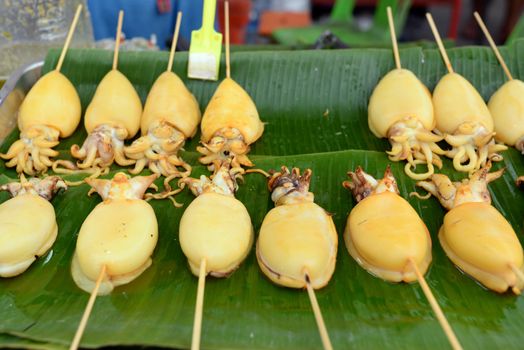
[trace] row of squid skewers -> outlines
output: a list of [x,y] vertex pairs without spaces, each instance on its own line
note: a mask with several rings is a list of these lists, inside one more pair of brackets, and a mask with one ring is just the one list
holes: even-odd
[[[199,348],[206,275],[225,277],[231,275],[248,255],[255,239],[252,223],[245,205],[235,198],[238,182],[253,164],[247,156],[250,145],[262,136],[264,125],[251,98],[230,76],[228,29],[226,25],[226,57],[227,77],[221,82],[201,118],[197,101],[178,77],[171,71],[180,21],[179,14],[167,71],[158,78],[150,91],[143,110],[138,95],[126,77],[117,70],[119,40],[123,14],[119,18],[113,68],[100,83],[85,115],[84,122],[89,135],[82,146],[73,146],[70,153],[80,161],[53,160],[59,153],[53,150],[61,138],[71,136],[80,121],[80,101],[73,86],[59,71],[81,9],[79,7],[56,69],[42,77],[28,94],[19,111],[20,137],[3,157],[21,173],[20,182],[1,186],[14,196],[0,206],[0,222],[10,233],[0,235],[0,277],[12,277],[25,271],[35,259],[48,251],[56,238],[58,229],[53,208],[49,201],[56,192],[68,186],[59,176],[26,179],[23,174],[36,175],[51,169],[58,173],[87,171],[93,174],[84,180],[103,199],[86,218],[80,230],[71,266],[72,277],[76,284],[91,295],[71,348],[78,347],[96,296],[109,294],[117,286],[131,282],[150,266],[158,237],[158,226],[154,211],[144,199],[165,198],[187,187],[197,196],[182,215],[179,228],[180,243],[192,273],[199,278],[192,343],[194,349]],[[486,287],[500,293],[510,290],[519,295],[524,286],[524,262],[522,246],[511,226],[492,205],[487,184],[502,175],[503,169],[489,174],[492,160],[499,160],[497,153],[506,147],[494,141],[493,121],[480,96],[464,78],[451,71],[435,89],[432,102],[428,91],[412,73],[401,68],[396,43],[393,39],[397,68],[382,79],[371,97],[369,109],[369,125],[375,135],[389,138],[392,144],[390,159],[407,159],[406,174],[421,180],[416,184],[438,199],[448,211],[439,234],[440,245],[455,265]],[[314,202],[314,195],[309,189],[312,171],[283,166],[279,171],[264,172],[275,207],[266,214],[256,242],[256,259],[261,270],[272,282],[286,287],[307,288],[324,349],[332,348],[314,291],[327,285],[335,270],[339,238],[331,216]],[[460,344],[424,279],[432,258],[430,233],[417,213],[400,195],[394,177],[388,167],[382,179],[377,180],[358,167],[342,185],[351,191],[357,203],[348,216],[343,238],[349,254],[368,272],[389,282],[419,282],[454,349],[461,349]],[[187,138],[194,136],[201,121],[201,160],[214,175],[190,178],[191,167],[177,155]],[[445,128],[438,118],[442,101],[449,101],[449,92],[462,100],[458,110],[476,107],[475,120],[461,118],[449,109],[442,112],[455,127]],[[444,175],[434,173],[433,165],[441,166],[439,155],[454,157],[455,169],[470,172],[469,178],[454,183]],[[95,178],[107,171],[113,162],[123,166],[135,165],[129,172],[136,175],[148,166],[153,175],[132,177],[119,172],[111,180]],[[160,175],[166,176],[164,194],[145,193]],[[416,174],[411,169],[422,162],[428,165],[428,173]],[[436,143],[444,139],[455,148],[444,152]],[[168,181],[178,177],[180,189],[172,190]],[[124,141],[133,138],[140,128],[142,136],[126,147]],[[27,220],[28,215],[38,215],[38,220]],[[440,134],[431,133],[436,124]],[[226,24],[229,17],[226,3]]]
[[[410,177],[417,180],[426,180],[435,172],[435,166],[442,168],[441,156],[446,156],[453,159],[453,165],[456,170],[471,174],[486,165],[488,161],[502,161],[502,156],[498,153],[507,149],[506,145],[513,146],[524,154],[524,82],[513,78],[482,20],[476,12],[475,17],[488,39],[508,79],[491,97],[487,105],[473,85],[462,76],[454,71],[431,15],[426,14],[448,72],[439,81],[435,87],[432,95],[419,79],[411,71],[402,68],[391,18],[390,24],[396,67],[382,78],[372,93],[368,108],[368,118],[369,128],[376,137],[388,138],[392,147],[388,154],[391,161],[406,160],[405,172]],[[422,174],[414,171],[418,164],[426,164],[428,170]],[[451,146],[451,150],[443,150],[438,143],[444,140]]]

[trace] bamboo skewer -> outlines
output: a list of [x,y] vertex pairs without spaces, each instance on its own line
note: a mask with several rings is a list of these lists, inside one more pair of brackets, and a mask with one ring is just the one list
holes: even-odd
[[231,77],[230,60],[230,47],[229,26],[229,2],[226,0],[225,3],[225,37],[226,69],[226,77],[229,78]]
[[454,72],[443,44],[439,33],[437,29],[431,14],[430,13],[426,13],[426,17],[428,21],[436,41],[442,57],[449,73],[453,73]]
[[122,25],[123,21],[124,11],[120,9],[119,14],[117,28],[115,43],[114,52],[113,62],[112,69],[115,70],[117,69],[118,61],[119,50],[121,35]]
[[307,290],[318,328],[323,345],[325,350],[333,350],[333,349],[321,312],[313,287],[311,285],[309,276],[306,272],[305,277]]
[[103,265],[101,269],[95,285],[92,291],[89,299],[85,309],[79,325],[76,332],[71,345],[69,349],[74,350],[78,349],[79,345],[88,321],[90,315],[92,310],[102,281],[106,274],[106,265]]
[[77,23],[79,19],[82,8],[82,5],[78,5],[77,9],[70,27],[63,47],[57,65],[55,69],[58,73],[60,71],[63,64],[64,59],[73,36]]
[[178,39],[180,26],[181,23],[182,13],[180,10],[177,15],[177,17],[174,34],[173,35],[172,43],[167,69],[168,72],[172,70],[172,67]]
[[203,310],[204,294],[206,274],[206,260],[207,259],[203,258],[200,264],[198,284],[195,311],[193,330],[192,339],[191,350],[199,350],[200,348],[202,317]]
[[416,264],[414,260],[410,258],[409,261],[416,275],[418,281],[439,322],[445,333],[451,345],[454,350],[462,350],[462,347],[459,342],[454,332],[435,298],[424,277],[421,273]]
[[496,45],[485,24],[479,14],[475,10],[474,15],[474,16],[483,32],[487,39],[496,56],[504,71],[509,80],[513,80],[513,78],[507,66]]
[[391,7],[389,5],[387,8],[388,23],[389,23],[390,32],[392,43],[394,56],[396,67],[397,69],[401,69],[401,63],[399,53],[394,24]]

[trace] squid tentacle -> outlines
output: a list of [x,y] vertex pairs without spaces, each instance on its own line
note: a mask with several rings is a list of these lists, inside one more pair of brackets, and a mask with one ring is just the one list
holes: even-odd
[[59,130],[45,125],[35,125],[26,130],[22,131],[20,135],[20,139],[13,143],[5,154],[0,154],[0,157],[6,160],[6,167],[16,167],[17,173],[25,173],[29,175],[35,175],[39,173],[45,173],[52,164],[50,157],[55,157],[60,154],[52,148],[59,144]]
[[[407,117],[402,120],[394,124],[388,131],[388,137],[392,147],[390,151],[387,152],[390,160],[395,161],[406,160],[408,164],[406,164],[405,169],[406,174],[411,177],[418,180],[427,178],[434,173],[434,164],[441,168],[442,162],[438,155],[442,155],[447,152],[443,150],[435,143],[444,139],[444,135],[437,135],[428,130],[426,130],[421,122],[415,118],[411,117]],[[429,170],[424,173],[415,173],[413,170],[420,164],[426,164]]]
[[[126,156],[136,161],[133,173],[139,169],[141,170],[147,166],[153,172],[166,176],[175,175],[178,177],[188,176],[186,164],[177,154],[185,144],[185,135],[175,127],[166,121],[155,121],[149,126],[148,133],[132,143],[129,147],[125,147],[124,150]],[[185,169],[182,173],[178,168],[179,166]]]
[[74,145],[71,148],[71,154],[80,161],[76,162],[79,169],[85,169],[97,167],[106,168],[110,166],[115,161],[120,165],[125,166],[134,164],[136,160],[126,158],[123,150],[124,146],[124,141],[128,135],[127,129],[117,126],[103,124],[96,127],[88,136],[81,147]]

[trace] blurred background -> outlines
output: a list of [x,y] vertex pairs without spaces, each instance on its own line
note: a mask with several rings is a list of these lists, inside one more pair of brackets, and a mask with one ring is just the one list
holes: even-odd
[[[447,46],[482,44],[486,42],[472,15],[475,10],[480,13],[498,44],[509,43],[524,34],[524,21],[519,21],[524,8],[524,0],[307,0],[230,0],[231,24],[231,41],[240,49],[332,49],[352,47],[389,47],[390,42],[385,9],[388,5],[393,7],[397,33],[402,45],[434,46],[434,40],[425,18],[425,12],[431,12]],[[89,11],[84,11],[73,40],[73,47],[103,47],[112,48],[118,13],[121,8],[125,11],[123,30],[125,40],[121,49],[148,50],[164,50],[170,47],[172,33],[177,12],[182,10],[183,14],[178,50],[187,50],[192,30],[198,29],[201,24],[203,0],[0,0],[0,78],[5,77],[22,64],[43,58],[50,47],[60,47],[63,43],[77,4],[84,4]],[[216,26],[219,31],[223,24],[223,0],[218,0]]]

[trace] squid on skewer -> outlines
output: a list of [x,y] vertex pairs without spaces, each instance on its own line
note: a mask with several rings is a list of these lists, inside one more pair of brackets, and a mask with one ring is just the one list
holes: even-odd
[[335,269],[336,257],[338,245],[337,233],[331,215],[314,202],[314,194],[309,189],[312,172],[309,168],[301,176],[299,168],[293,168],[291,173],[287,167],[282,166],[281,171],[273,174],[269,180],[268,187],[272,193],[271,197],[276,206],[268,212],[262,224],[256,247],[256,254],[258,263],[263,273],[272,281],[277,284],[293,288],[305,288],[307,282],[305,276],[307,275],[312,287],[316,289],[324,287],[329,281]]
[[247,256],[252,246],[254,235],[253,229],[248,211],[242,203],[233,196],[238,188],[236,180],[243,170],[239,168],[230,169],[231,160],[225,160],[217,170],[211,180],[203,175],[198,179],[186,177],[179,180],[179,185],[182,189],[186,184],[197,197],[186,209],[180,221],[179,236],[182,251],[187,258],[191,272],[198,277],[198,285],[192,341],[192,349],[199,349],[204,297],[205,282],[207,274],[220,278],[227,277],[235,271]]
[[58,231],[54,208],[49,202],[59,189],[67,189],[66,184],[57,176],[51,176],[43,179],[33,178],[26,180],[25,176],[21,173],[20,182],[13,182],[1,186],[0,190],[8,191],[13,197],[0,205],[0,277],[12,277],[22,273],[39,257],[47,253],[52,246],[56,239]]
[[[396,67],[382,78],[375,88],[370,98],[368,109],[368,125],[374,135],[380,138],[388,138],[393,148],[387,152],[391,161],[408,160],[404,170],[409,177],[420,180],[428,178],[434,173],[434,164],[441,169],[442,163],[439,156],[446,153],[436,144],[444,138],[431,132],[436,126],[431,95],[426,87],[410,70],[402,69],[400,59],[393,21],[392,10],[388,6],[387,13]],[[426,163],[428,170],[424,173],[416,173],[411,169],[415,169],[417,164]]]
[[[381,79],[371,95],[368,108],[368,121],[370,129],[376,137],[387,137],[393,148],[387,152],[391,161],[407,160],[408,162],[405,167],[406,174],[412,178],[420,180],[427,178],[434,173],[434,165],[441,169],[443,163],[438,156],[446,153],[436,144],[444,137],[431,133],[437,124],[433,112],[433,106],[430,92],[411,71],[404,69],[394,69]],[[425,162],[429,170],[425,173],[415,173],[412,169]]]
[[[142,112],[142,103],[136,91],[131,83],[122,73],[117,70],[118,52],[123,15],[121,10],[119,17],[112,70],[107,73],[99,84],[84,116],[84,125],[89,135],[81,147],[73,144],[71,151],[72,156],[80,160],[76,166],[81,169],[98,168],[105,170],[114,162],[122,166],[132,165],[136,161],[125,157],[124,150],[124,140],[134,137],[140,127],[140,120]],[[76,169],[73,164],[63,161],[63,165],[70,169]]]
[[238,189],[237,180],[239,168],[231,169],[229,162],[225,161],[214,175],[211,180],[203,175],[199,179],[187,178],[181,179],[179,183],[181,187],[187,185],[197,198],[186,209],[181,219],[179,236],[182,250],[188,259],[189,265],[193,274],[198,276],[202,260],[206,259],[206,275],[210,274],[215,277],[227,277],[238,267],[248,254],[254,239],[254,234],[250,217],[245,206],[233,196]]
[[516,148],[524,154],[524,82],[518,79],[514,79],[482,19],[479,14],[475,11],[474,16],[485,35],[507,77],[508,81],[504,84],[493,94],[488,102],[488,107],[494,122],[495,139],[508,145]]
[[226,77],[219,85],[211,99],[203,115],[201,126],[201,141],[202,145],[196,148],[202,155],[198,160],[203,164],[208,165],[208,170],[213,171],[219,169],[222,162],[230,160],[232,168],[249,167],[254,166],[247,156],[250,149],[250,145],[260,138],[264,130],[264,126],[259,117],[257,109],[252,99],[242,87],[231,78],[229,39],[229,12],[227,1],[225,7],[225,17],[226,69]]
[[472,172],[486,165],[489,160],[499,161],[503,158],[497,153],[507,149],[505,145],[496,143],[494,137],[495,133],[491,114],[484,101],[475,88],[463,77],[456,73],[448,73],[438,82],[433,94],[433,100],[438,130],[446,134],[445,139],[453,148],[447,152],[447,156],[453,159],[454,168],[459,171]]
[[[141,120],[141,130],[142,136],[130,146],[124,149],[126,156],[136,161],[135,168],[129,171],[133,174],[139,174],[147,165],[151,171],[169,177],[189,176],[192,168],[177,155],[184,145],[186,139],[195,135],[201,116],[198,102],[179,77],[171,71],[177,42],[182,13],[178,12],[177,19],[167,70],[159,76],[153,85],[147,98]],[[183,168],[182,173],[177,167]]]
[[463,350],[457,338],[424,277],[432,260],[431,247],[431,239],[428,229],[417,213],[409,203],[400,196],[396,181],[388,165],[382,180],[377,180],[358,167],[355,172],[347,172],[352,181],[345,181],[342,185],[350,190],[358,203],[349,214],[344,234],[344,238],[348,251],[358,264],[370,273],[387,281],[394,282],[409,282],[418,281],[453,349]]
[[311,169],[306,169],[301,176],[299,168],[293,168],[291,172],[283,165],[280,172],[273,173],[269,178],[268,185],[275,207],[267,213],[262,224],[256,247],[256,255],[258,264],[262,272],[273,282],[279,285],[292,288],[306,288],[308,293],[321,339],[325,350],[332,350],[332,345],[320,309],[314,290],[319,289],[327,285],[335,270],[338,241],[337,233],[331,215],[314,202],[314,194],[308,191],[312,173]]
[[72,277],[79,288],[87,292],[91,292],[95,286],[100,273],[104,271],[103,279],[98,290],[98,295],[108,294],[117,286],[128,283],[135,279],[152,264],[151,256],[156,245],[158,237],[158,226],[155,214],[152,207],[142,199],[146,191],[159,175],[141,176],[129,178],[123,173],[117,173],[112,180],[90,179],[85,180],[92,188],[89,193],[96,192],[102,197],[103,201],[97,205],[84,221],[79,233],[71,268]]
[[454,72],[431,15],[427,13],[427,18],[438,44],[443,59],[449,72],[441,78],[434,89],[433,98],[437,130],[445,134],[445,139],[453,148],[445,154],[453,160],[455,170],[471,173],[485,166],[489,160],[499,161],[503,158],[497,153],[507,149],[505,145],[496,143],[494,137],[495,133],[491,114],[483,99],[473,85],[460,75]]
[[382,180],[377,180],[358,167],[355,172],[347,172],[352,181],[344,181],[343,186],[350,190],[358,203],[352,210],[348,217],[344,237],[347,249],[356,262],[370,273],[385,280],[393,282],[412,282],[417,280],[410,259],[416,264],[421,273],[425,274],[432,260],[430,235],[426,226],[417,213],[407,201],[400,196],[396,181],[388,166]]
[[255,104],[245,90],[231,78],[226,78],[221,82],[210,101],[203,115],[201,126],[202,136],[201,141],[203,145],[196,148],[202,155],[199,159],[201,163],[208,165],[208,169],[212,171],[220,166],[220,164],[228,159],[232,160],[231,164],[233,168],[244,166],[254,166],[247,156],[250,149],[250,144],[254,143],[262,134],[264,130],[264,125],[260,120]]
[[7,159],[6,167],[16,167],[16,172],[31,175],[44,173],[56,163],[50,158],[57,157],[60,153],[52,148],[59,144],[59,138],[65,138],[71,136],[79,124],[81,116],[81,105],[79,96],[75,88],[65,75],[60,72],[66,53],[83,6],[79,5],[69,31],[55,70],[45,74],[33,86],[21,104],[18,114],[18,125],[20,132],[20,139],[14,142],[5,154],[0,154],[1,159]]
[[[191,171],[191,166],[182,160],[177,154],[184,145],[186,139],[195,135],[201,117],[199,107],[195,98],[176,74],[170,71],[166,71],[160,75],[154,84],[147,98],[141,120],[141,126],[142,136],[124,149],[127,157],[136,160],[135,168],[129,171],[133,174],[139,174],[146,165],[155,173],[165,176],[188,176]],[[182,167],[183,171],[178,170],[177,167]]]
[[488,183],[502,176],[504,169],[489,174],[491,163],[487,165],[460,182],[452,182],[447,176],[440,174],[433,175],[429,181],[421,181],[416,184],[423,188],[438,199],[443,207],[449,210],[439,231],[439,238],[441,245],[448,256],[457,267],[478,281],[486,287],[497,292],[502,293],[509,289],[519,295],[524,286],[523,274],[524,268],[524,259],[522,247],[512,227],[501,213],[491,205],[491,197],[487,187]]

